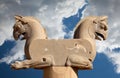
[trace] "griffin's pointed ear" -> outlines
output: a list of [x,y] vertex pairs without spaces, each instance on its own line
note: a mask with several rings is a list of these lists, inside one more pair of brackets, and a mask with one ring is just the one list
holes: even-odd
[[97,22],[98,22],[96,18],[93,20],[94,25],[95,24],[97,24]]
[[17,20],[21,20],[22,16],[18,15],[16,15],[13,17]]
[[100,20],[103,21],[107,20],[108,16],[102,16]]

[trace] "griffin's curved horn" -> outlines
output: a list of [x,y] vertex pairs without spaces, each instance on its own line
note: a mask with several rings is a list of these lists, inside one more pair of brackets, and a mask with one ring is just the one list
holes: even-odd
[[18,15],[16,15],[13,17],[17,20],[21,20],[22,16]]
[[107,20],[108,16],[102,16],[100,20],[102,21]]
[[93,18],[93,23],[95,24],[99,23],[98,22],[97,18]]
[[15,15],[14,18],[15,16],[15,21],[21,21],[23,23],[27,23],[23,18],[23,16],[19,15]]

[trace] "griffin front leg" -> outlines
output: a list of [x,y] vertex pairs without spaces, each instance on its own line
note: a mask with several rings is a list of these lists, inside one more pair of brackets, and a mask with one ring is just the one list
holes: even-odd
[[12,68],[17,70],[20,69],[33,68],[41,68],[50,66],[55,63],[52,62],[54,62],[53,58],[50,56],[46,56],[44,57],[40,58],[42,59],[32,60],[31,58],[31,60],[17,61],[15,63],[11,64],[11,66]]
[[80,69],[92,69],[93,68],[92,64],[88,59],[87,57],[84,57],[76,55],[70,55],[67,60],[66,63],[67,66],[76,67]]
[[31,60],[25,60],[23,61],[16,61],[15,63],[11,64],[12,69],[17,69],[15,70],[21,69],[30,68],[30,64],[34,62]]

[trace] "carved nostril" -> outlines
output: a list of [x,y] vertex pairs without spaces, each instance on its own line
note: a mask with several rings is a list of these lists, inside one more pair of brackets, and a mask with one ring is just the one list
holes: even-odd
[[46,60],[46,58],[43,58],[43,62],[47,61]]
[[23,32],[22,35],[25,35],[26,33],[27,32]]
[[92,62],[92,59],[89,58],[89,61]]

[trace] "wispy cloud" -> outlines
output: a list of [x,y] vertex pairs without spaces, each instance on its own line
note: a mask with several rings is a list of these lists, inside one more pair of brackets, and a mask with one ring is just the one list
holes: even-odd
[[120,12],[119,8],[120,6],[120,0],[89,0],[88,3],[89,1],[89,5],[87,7],[85,13],[84,11],[84,16],[93,15],[106,15],[110,18],[108,18],[109,30],[109,34],[108,39],[104,42],[99,42],[98,40],[97,45],[97,49],[98,53],[104,53],[116,67],[116,69],[115,67],[117,73],[120,73],[120,52],[118,51],[115,52],[114,49],[116,48],[120,48],[120,34],[119,36],[120,30],[119,28],[120,24],[119,20],[120,14],[119,16]]
[[[46,28],[49,38],[56,38],[56,39],[60,38],[64,38],[65,33],[66,34],[63,30],[64,26],[62,22],[63,18],[66,18],[76,14],[81,7],[85,4],[85,0],[46,0],[48,1],[44,0],[12,0],[13,1],[7,0],[1,0],[0,3],[0,35],[0,45],[2,45],[3,44],[5,40],[12,40],[12,27],[14,23],[14,19],[13,16],[17,14],[37,17],[41,21],[42,25]],[[21,43],[19,40],[16,45],[6,56],[1,59],[0,58],[0,62],[3,62],[10,63],[15,60],[18,60],[23,59],[24,55],[23,50],[24,43]]]
[[10,64],[10,63],[15,61],[16,60],[23,60],[24,58],[24,50],[23,52],[24,48],[24,45],[22,45],[26,42],[22,41],[18,41],[15,43],[17,43],[15,47],[11,49],[11,50],[6,56],[5,54],[5,58],[4,56],[1,60],[0,58],[0,63],[5,62],[8,64]]

